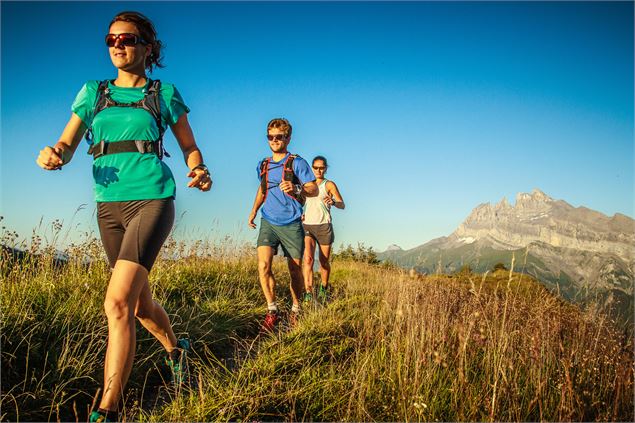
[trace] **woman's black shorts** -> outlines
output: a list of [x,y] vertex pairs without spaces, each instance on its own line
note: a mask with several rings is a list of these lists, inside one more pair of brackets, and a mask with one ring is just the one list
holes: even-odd
[[330,245],[334,243],[334,234],[333,230],[332,223],[326,223],[313,225],[302,224],[305,232],[305,237],[310,237],[315,240],[322,246]]
[[169,234],[173,225],[175,216],[174,201],[171,197],[166,199],[111,202],[98,202],[98,224],[102,241],[109,261],[110,267],[114,268],[116,261],[121,259],[130,261],[140,264],[150,271],[164,242]]

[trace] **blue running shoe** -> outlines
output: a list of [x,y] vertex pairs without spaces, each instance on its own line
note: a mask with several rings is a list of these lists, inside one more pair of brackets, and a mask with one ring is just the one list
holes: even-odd
[[107,423],[112,422],[115,420],[108,419],[106,415],[98,411],[94,411],[90,414],[89,418],[89,422],[94,423]]
[[329,289],[324,287],[325,286],[320,285],[317,295],[318,301],[322,303],[322,304],[326,304],[329,298]]
[[170,370],[171,381],[174,386],[180,386],[184,384],[189,384],[190,380],[190,377],[187,359],[187,355],[190,351],[191,347],[191,342],[187,339],[178,339],[176,348],[170,353],[166,359],[166,363]]

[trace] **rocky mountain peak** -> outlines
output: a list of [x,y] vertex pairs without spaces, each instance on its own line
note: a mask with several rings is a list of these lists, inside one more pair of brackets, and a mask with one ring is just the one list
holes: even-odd
[[540,206],[545,205],[554,201],[555,200],[540,190],[536,188],[530,193],[518,193],[516,196],[516,207],[527,208],[525,207]]
[[503,197],[500,202],[496,204],[495,209],[497,209],[498,210],[511,208],[511,206],[506,197]]
[[386,251],[403,251],[401,247],[395,244],[392,244],[387,247]]
[[539,188],[534,188],[529,195],[523,192],[519,192],[516,196],[516,201],[525,201],[542,202],[544,203],[553,201],[553,199],[543,192],[538,189]]
[[575,208],[561,200],[555,200],[540,190],[535,188],[531,193],[517,193],[515,206],[510,206],[504,198],[494,206],[487,202],[476,207],[454,233],[456,239],[463,243],[483,241],[496,248],[508,250],[522,248],[533,242],[542,242],[556,247],[565,246],[581,250],[605,254],[614,254],[628,262],[632,261],[635,242],[635,221],[627,216],[616,214],[612,219],[599,212],[582,207]]
[[561,203],[565,204],[567,203],[557,201],[540,190],[536,188],[530,193],[517,193],[515,205],[512,206],[504,196],[497,204],[483,203],[475,208],[463,223],[464,225],[479,224],[489,222],[486,226],[490,226],[494,221],[499,220],[505,216],[515,216],[518,214],[533,217],[544,214],[554,207],[559,207]]

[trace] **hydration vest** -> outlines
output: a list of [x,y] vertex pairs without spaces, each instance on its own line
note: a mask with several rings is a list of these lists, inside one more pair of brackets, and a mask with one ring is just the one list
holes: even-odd
[[[117,102],[111,98],[110,90],[108,87],[109,80],[104,80],[99,83],[96,100],[90,127],[87,129],[85,137],[90,146],[88,152],[95,159],[104,155],[127,152],[152,153],[157,155],[160,160],[165,156],[170,157],[163,145],[163,138],[166,128],[163,127],[159,94],[161,86],[160,80],[149,80],[147,86],[144,90],[144,96],[140,101],[129,103],[123,103]],[[92,125],[97,114],[109,107],[123,107],[140,108],[146,110],[152,116],[156,123],[159,133],[158,139],[154,141],[144,140],[126,140],[111,142],[104,140],[95,143],[93,137]]]
[[[302,185],[299,179],[293,171],[293,161],[299,156],[295,154],[289,154],[283,165],[282,181],[290,181],[294,184]],[[272,158],[268,157],[263,159],[260,166],[260,180],[261,184],[260,187],[265,199],[270,188],[269,186],[268,175],[269,165]],[[305,197],[301,195],[297,195],[294,193],[285,193],[283,190],[283,193],[297,201],[303,206],[305,202]]]

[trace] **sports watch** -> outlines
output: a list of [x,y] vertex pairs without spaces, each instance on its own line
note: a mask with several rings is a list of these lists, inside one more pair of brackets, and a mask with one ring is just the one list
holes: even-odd
[[204,171],[207,175],[211,175],[210,174],[208,167],[204,164],[202,163],[198,165],[191,169],[191,171],[196,171],[194,170],[200,169]]

